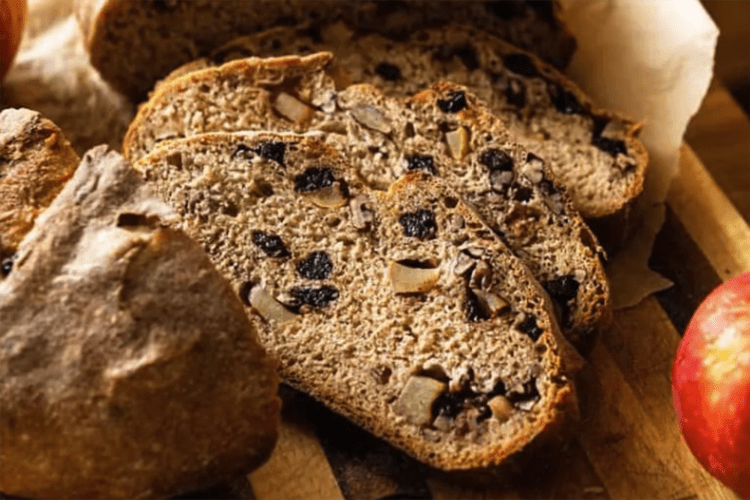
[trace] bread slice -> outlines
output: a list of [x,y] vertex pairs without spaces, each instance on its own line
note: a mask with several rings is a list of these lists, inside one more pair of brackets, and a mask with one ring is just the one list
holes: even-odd
[[275,443],[280,410],[274,361],[265,351],[237,296],[197,243],[182,232],[162,227],[175,220],[175,212],[153,195],[122,157],[102,146],[87,152],[73,177],[19,246],[18,257],[0,289],[0,489],[3,493],[26,498],[163,498],[200,489],[251,471],[269,456]]
[[316,137],[289,134],[215,133],[166,142],[134,167],[182,217],[181,226],[201,242],[215,264],[225,272],[244,301],[265,345],[279,358],[282,379],[430,465],[448,470],[481,468],[499,464],[564,421],[575,392],[563,356],[564,342],[552,318],[550,301],[525,267],[440,179],[418,172],[402,178],[385,193],[367,189],[336,150]]
[[443,177],[473,206],[489,226],[513,249],[557,301],[564,332],[576,344],[609,319],[609,290],[598,255],[601,251],[596,240],[539,158],[513,142],[512,138],[499,120],[488,113],[481,102],[462,88],[445,84],[406,101],[385,97],[370,85],[353,86],[337,92],[331,54],[321,53],[301,58],[236,60],[221,67],[191,73],[164,86],[140,111],[125,138],[124,153],[135,160],[154,147],[162,133],[170,137],[189,136],[209,131],[324,131],[328,140],[340,147],[368,186],[384,190],[396,179],[415,167]]
[[353,83],[372,83],[388,95],[400,97],[412,95],[442,80],[469,87],[510,130],[514,137],[530,151],[546,160],[559,181],[567,187],[577,209],[588,219],[609,217],[622,211],[641,193],[648,160],[647,153],[638,139],[641,125],[618,114],[598,108],[580,89],[563,75],[531,54],[511,45],[488,33],[469,27],[454,25],[441,29],[420,30],[401,40],[358,32],[338,23],[321,29],[321,38],[313,38],[291,27],[283,27],[236,39],[214,52],[210,59],[199,60],[175,71],[171,77],[237,59],[254,56],[267,57],[330,51],[334,54],[338,65],[349,73]]
[[79,161],[78,156],[57,126],[37,112],[31,110],[9,108],[0,112],[0,264],[0,281],[13,264],[11,260],[24,236],[31,230],[37,217],[54,199],[75,171]]
[[158,80],[175,68],[196,58],[207,55],[214,49],[238,36],[250,34],[279,25],[306,28],[316,38],[317,26],[324,21],[342,19],[364,30],[402,34],[427,26],[439,26],[451,21],[465,22],[507,38],[517,44],[538,50],[541,55],[561,67],[566,65],[575,48],[575,41],[561,22],[562,10],[558,2],[466,2],[462,0],[441,1],[439,9],[430,1],[411,1],[281,0],[228,1],[212,0],[76,0],[76,13],[93,66],[119,91],[136,101],[142,99]]

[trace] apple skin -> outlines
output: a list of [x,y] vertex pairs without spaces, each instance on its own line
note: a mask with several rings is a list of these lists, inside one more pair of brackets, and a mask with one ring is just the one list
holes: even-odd
[[683,438],[701,465],[722,482],[744,498],[750,498],[750,272],[726,282],[712,291],[696,311],[687,328],[677,352],[672,371],[673,401]]
[[26,0],[0,0],[0,81],[2,81],[14,58],[19,46],[26,19],[27,9],[27,4]]

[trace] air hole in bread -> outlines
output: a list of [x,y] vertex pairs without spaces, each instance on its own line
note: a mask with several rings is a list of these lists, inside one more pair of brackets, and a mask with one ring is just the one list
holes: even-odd
[[458,204],[458,199],[454,197],[443,197],[443,202],[446,208],[451,209],[455,209]]

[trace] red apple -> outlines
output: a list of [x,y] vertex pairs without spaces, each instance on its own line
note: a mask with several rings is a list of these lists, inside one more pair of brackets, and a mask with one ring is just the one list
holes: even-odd
[[750,499],[750,272],[730,280],[715,289],[698,308],[688,326],[677,352],[672,371],[673,402],[683,437],[693,454],[709,472],[741,496]]
[[26,0],[0,0],[0,82],[11,65],[11,64],[18,48],[23,30],[26,18],[27,7]]

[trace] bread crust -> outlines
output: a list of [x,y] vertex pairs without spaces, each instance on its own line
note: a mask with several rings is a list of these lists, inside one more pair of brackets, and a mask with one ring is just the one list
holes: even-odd
[[155,2],[140,0],[76,0],[76,13],[92,63],[113,87],[137,102],[144,98],[155,82],[180,65],[208,54],[217,47],[238,36],[249,34],[278,25],[291,25],[316,29],[322,20],[344,19],[370,31],[404,33],[426,25],[442,25],[456,18],[492,32],[500,33],[519,43],[537,47],[551,61],[560,67],[566,66],[575,49],[575,41],[562,21],[563,10],[557,1],[543,9],[515,2],[508,13],[507,2],[495,2],[500,11],[483,4],[459,1],[442,2],[441,9],[434,9],[430,2],[358,2],[354,5],[340,0],[319,0],[313,3],[303,0],[278,0],[262,2],[222,1],[214,3],[202,0]]
[[182,232],[161,227],[174,219],[174,212],[155,198],[118,154],[99,147],[86,154],[74,177],[22,242],[11,273],[0,285],[0,455],[0,489],[8,494],[31,498],[162,498],[206,487],[252,470],[268,457],[275,443],[280,409],[274,360],[267,356],[237,297],[197,244]]
[[25,109],[7,109],[0,112],[0,215],[0,262],[14,255],[21,240],[32,228],[37,217],[54,199],[75,171],[79,161],[78,157],[57,126],[43,117],[37,112]]

